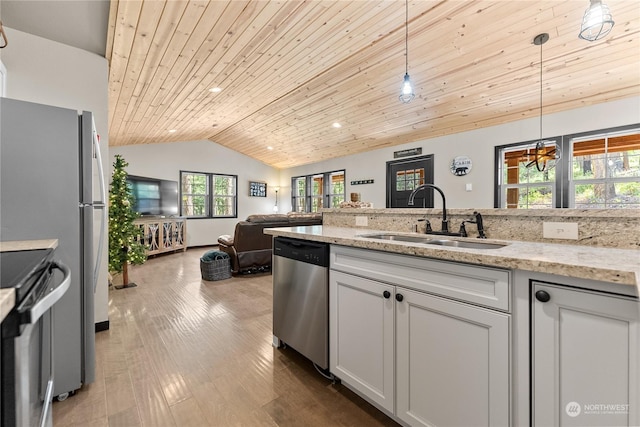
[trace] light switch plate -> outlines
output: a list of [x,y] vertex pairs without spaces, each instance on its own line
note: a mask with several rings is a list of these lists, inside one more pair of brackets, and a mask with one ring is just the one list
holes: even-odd
[[543,238],[558,239],[578,240],[578,223],[558,222],[543,222]]
[[367,226],[368,224],[368,220],[367,216],[356,216],[355,219],[355,225],[358,226]]
[[473,188],[472,183],[466,183],[465,190],[468,192],[472,191]]

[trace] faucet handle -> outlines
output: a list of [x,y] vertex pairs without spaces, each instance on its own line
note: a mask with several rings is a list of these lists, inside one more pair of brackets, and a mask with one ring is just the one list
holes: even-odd
[[433,231],[431,225],[430,221],[428,219],[424,218],[422,219],[418,219],[419,222],[425,222],[425,233],[428,233]]
[[463,237],[468,237],[466,230],[465,223],[467,221],[462,221],[460,225],[459,232],[460,236]]

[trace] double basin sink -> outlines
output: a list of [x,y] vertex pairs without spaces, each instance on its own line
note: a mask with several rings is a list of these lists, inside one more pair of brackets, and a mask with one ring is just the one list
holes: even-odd
[[450,247],[454,247],[472,249],[498,249],[507,246],[507,244],[483,242],[479,241],[455,240],[439,238],[427,235],[409,235],[397,233],[375,233],[371,234],[362,234],[355,237],[394,241],[423,244]]

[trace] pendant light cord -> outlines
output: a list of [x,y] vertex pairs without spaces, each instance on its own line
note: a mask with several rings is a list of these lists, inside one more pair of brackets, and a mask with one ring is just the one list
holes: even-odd
[[543,117],[542,119],[543,111],[543,49],[542,47],[545,42],[541,42],[540,45],[540,125],[540,143],[542,143],[543,127]]
[[408,74],[408,0],[405,0],[405,52],[405,57],[406,67],[405,65],[406,74]]

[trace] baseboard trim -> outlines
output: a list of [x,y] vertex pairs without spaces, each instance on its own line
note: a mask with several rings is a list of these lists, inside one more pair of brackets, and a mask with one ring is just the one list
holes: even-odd
[[95,333],[107,330],[109,330],[109,320],[107,320],[105,321],[99,322],[95,324]]

